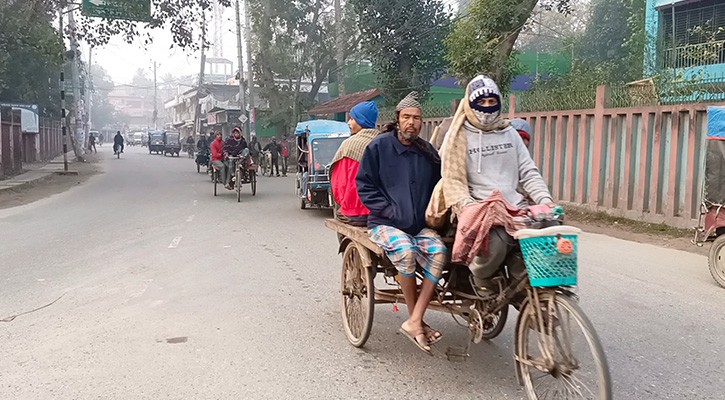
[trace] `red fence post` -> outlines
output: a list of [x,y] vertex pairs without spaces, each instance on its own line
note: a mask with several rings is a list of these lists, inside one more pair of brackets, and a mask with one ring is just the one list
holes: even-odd
[[596,96],[594,120],[592,147],[592,164],[589,199],[590,204],[596,205],[600,202],[599,195],[599,190],[600,182],[603,170],[602,165],[602,146],[604,113],[606,86],[601,85],[596,87]]
[[509,109],[507,117],[508,119],[512,119],[515,118],[515,101],[516,95],[513,93],[509,93]]

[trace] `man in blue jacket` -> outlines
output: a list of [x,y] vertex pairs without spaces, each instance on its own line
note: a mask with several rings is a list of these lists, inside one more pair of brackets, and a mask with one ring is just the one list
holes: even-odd
[[[362,156],[356,178],[357,191],[361,201],[370,211],[367,222],[371,239],[385,250],[387,256],[399,271],[399,281],[409,313],[409,319],[402,324],[401,331],[423,351],[430,352],[430,345],[438,341],[442,335],[424,323],[423,317],[435,287],[446,263],[447,250],[440,236],[433,230],[426,227],[425,212],[435,185],[440,178],[440,159],[434,147],[419,137],[421,126],[421,111],[416,92],[412,92],[397,105],[395,113],[396,121],[388,125],[385,133],[381,134],[371,141]],[[415,273],[417,263],[421,266],[425,277],[418,297]]]

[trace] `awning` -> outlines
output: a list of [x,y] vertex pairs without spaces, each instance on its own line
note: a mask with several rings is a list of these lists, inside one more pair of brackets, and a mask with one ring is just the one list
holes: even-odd
[[341,112],[348,112],[352,107],[361,102],[368,101],[380,95],[380,89],[370,89],[367,90],[346,94],[316,105],[307,113],[310,115],[326,115]]

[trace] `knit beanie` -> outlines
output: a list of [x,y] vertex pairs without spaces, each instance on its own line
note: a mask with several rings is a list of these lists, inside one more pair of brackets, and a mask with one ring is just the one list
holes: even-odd
[[374,128],[377,120],[378,114],[378,110],[375,102],[371,101],[367,101],[356,104],[349,112],[351,117],[363,128]]

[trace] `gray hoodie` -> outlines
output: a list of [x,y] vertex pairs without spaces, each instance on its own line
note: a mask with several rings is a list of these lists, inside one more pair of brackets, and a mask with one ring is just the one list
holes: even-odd
[[519,186],[537,204],[545,204],[553,202],[550,192],[517,131],[510,126],[501,131],[482,131],[465,121],[464,126],[467,142],[467,176],[470,195],[476,200],[481,200],[489,196],[495,189],[499,189],[510,204],[523,208],[528,206],[526,198],[516,190]]

